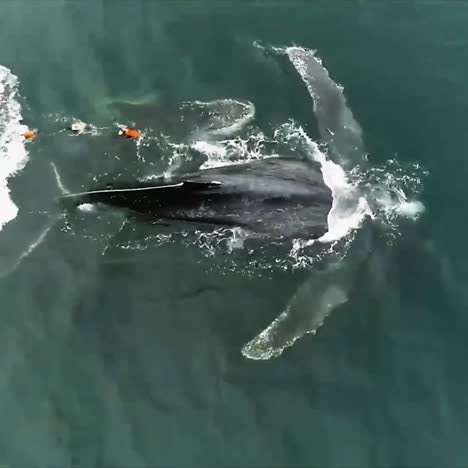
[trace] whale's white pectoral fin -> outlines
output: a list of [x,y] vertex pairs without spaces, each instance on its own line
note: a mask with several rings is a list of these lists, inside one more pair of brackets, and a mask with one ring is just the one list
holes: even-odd
[[329,276],[324,277],[320,274],[314,274],[305,281],[299,288],[291,299],[285,310],[265,329],[242,348],[242,354],[247,358],[259,360],[264,360],[280,356],[285,348],[292,346],[296,340],[307,334],[315,334],[334,309],[348,300],[348,296],[344,288],[340,285],[326,281]]
[[330,76],[328,71],[323,65],[322,60],[315,55],[315,51],[297,47],[288,47],[286,52],[292,64],[300,76],[308,91],[313,101],[313,110],[317,119],[321,136],[336,155],[341,157],[343,163],[348,162],[348,159],[351,164],[360,163],[365,154],[361,128],[348,105],[343,91],[343,87],[337,84]]

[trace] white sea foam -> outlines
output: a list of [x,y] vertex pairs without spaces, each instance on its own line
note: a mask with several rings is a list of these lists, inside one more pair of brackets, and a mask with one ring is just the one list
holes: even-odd
[[92,204],[87,203],[83,203],[78,206],[78,209],[83,212],[94,212],[95,210],[95,206]]
[[192,148],[202,154],[207,158],[200,168],[205,169],[232,164],[244,163],[249,161],[267,158],[269,156],[264,153],[263,149],[265,138],[261,131],[246,138],[239,137],[216,142],[204,141],[197,141],[192,144]]
[[0,271],[0,278],[8,275],[15,271],[26,258],[44,241],[47,235],[54,225],[58,218],[49,222],[46,226],[39,234],[25,249],[17,258],[11,266],[7,269],[3,271]]
[[28,157],[23,134],[27,129],[26,125],[21,124],[22,117],[21,112],[21,106],[17,100],[18,86],[18,78],[7,68],[0,65],[0,231],[4,225],[12,220],[17,216],[18,208],[11,198],[8,186],[8,180],[25,167]]

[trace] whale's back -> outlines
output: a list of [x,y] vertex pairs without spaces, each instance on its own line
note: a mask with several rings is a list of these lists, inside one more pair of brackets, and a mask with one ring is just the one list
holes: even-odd
[[152,216],[158,219],[230,226],[240,226],[253,231],[267,234],[273,237],[319,237],[327,231],[327,218],[332,202],[331,190],[324,184],[319,165],[313,162],[274,158],[261,160],[209,169],[186,175],[164,183],[139,183],[125,184],[104,189],[70,195],[66,198],[77,203],[101,203]]

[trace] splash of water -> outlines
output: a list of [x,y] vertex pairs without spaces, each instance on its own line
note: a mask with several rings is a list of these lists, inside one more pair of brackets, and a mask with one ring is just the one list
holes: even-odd
[[[318,144],[311,139],[301,127],[288,122],[274,132],[277,139],[288,142],[296,148],[300,147],[305,155],[320,164],[325,184],[330,188],[333,198],[332,207],[328,215],[328,231],[318,241],[324,243],[335,242],[347,236],[360,226],[365,217],[372,214],[366,199],[349,180],[341,166],[328,159],[326,154],[320,150]],[[308,241],[304,245],[309,245],[315,241]]]

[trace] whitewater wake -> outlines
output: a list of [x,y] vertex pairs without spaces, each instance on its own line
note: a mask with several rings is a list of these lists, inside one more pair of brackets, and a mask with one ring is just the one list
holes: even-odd
[[8,186],[8,180],[24,168],[27,162],[28,156],[24,141],[23,134],[27,129],[26,125],[21,124],[22,118],[22,110],[17,98],[18,92],[18,78],[7,68],[0,65],[0,230],[9,222],[17,216],[18,208],[11,198]]

